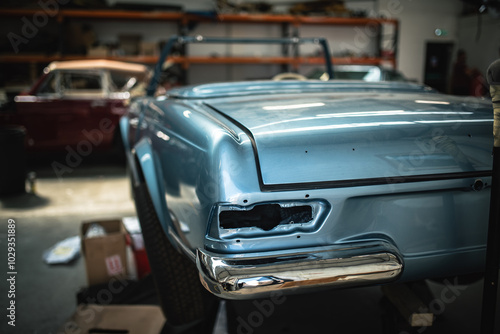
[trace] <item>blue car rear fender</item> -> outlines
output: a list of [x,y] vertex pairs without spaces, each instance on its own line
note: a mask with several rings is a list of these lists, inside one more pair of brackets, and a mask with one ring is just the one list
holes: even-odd
[[120,132],[122,139],[123,145],[125,152],[130,152],[130,146],[128,141],[129,127],[129,118],[128,116],[124,116],[120,118],[119,123]]
[[159,174],[161,170],[152,148],[150,140],[146,138],[143,138],[135,145],[132,151],[128,151],[130,164],[134,182],[145,182],[154,207],[160,222],[167,236],[169,235],[168,231],[172,224],[168,212],[167,205],[164,195],[164,190],[160,181]]

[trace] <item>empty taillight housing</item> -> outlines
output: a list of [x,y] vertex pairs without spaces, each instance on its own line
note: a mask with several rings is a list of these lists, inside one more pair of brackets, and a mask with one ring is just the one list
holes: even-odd
[[298,232],[312,232],[318,229],[328,214],[330,208],[327,202],[319,200],[297,201],[298,202],[287,201],[272,203],[258,203],[246,206],[220,204],[216,206],[212,212],[211,226],[209,232],[209,236],[223,239],[230,238],[239,238],[283,234],[290,234]]
[[221,211],[219,214],[219,224],[222,229],[229,229],[254,227],[259,228],[265,231],[269,231],[280,225],[295,224],[305,224],[312,221],[312,206],[308,205],[303,205],[287,207],[283,207],[278,204],[261,204],[253,206],[250,210],[231,210]]

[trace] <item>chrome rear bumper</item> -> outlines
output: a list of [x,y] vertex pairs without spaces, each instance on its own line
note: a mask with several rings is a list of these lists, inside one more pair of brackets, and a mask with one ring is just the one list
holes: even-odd
[[252,254],[224,255],[211,253],[205,250],[198,249],[196,259],[201,281],[207,290],[220,297],[228,299],[248,299],[268,296],[274,291],[292,292],[297,289],[378,284],[395,280],[403,270],[402,258],[396,248],[386,241],[374,241],[360,243],[316,248],[308,248],[293,250]]

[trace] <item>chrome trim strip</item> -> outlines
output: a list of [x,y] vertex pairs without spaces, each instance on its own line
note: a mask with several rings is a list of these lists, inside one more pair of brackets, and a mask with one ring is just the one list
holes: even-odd
[[396,248],[386,241],[372,241],[360,243],[316,248],[307,248],[290,251],[270,252],[254,254],[224,255],[212,253],[205,250],[197,249],[196,261],[200,274],[201,281],[207,290],[220,297],[228,299],[247,299],[266,296],[277,290],[291,292],[298,289],[377,284],[395,280],[401,273],[403,269],[402,258]]

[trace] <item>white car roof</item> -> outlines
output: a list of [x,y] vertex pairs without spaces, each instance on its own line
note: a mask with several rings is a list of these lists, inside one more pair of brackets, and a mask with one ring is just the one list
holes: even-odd
[[102,59],[96,59],[94,60],[81,60],[61,61],[57,61],[50,63],[47,67],[48,71],[63,69],[67,70],[74,69],[78,70],[93,69],[105,69],[125,71],[132,72],[147,72],[148,67],[144,65],[132,63],[118,61]]

